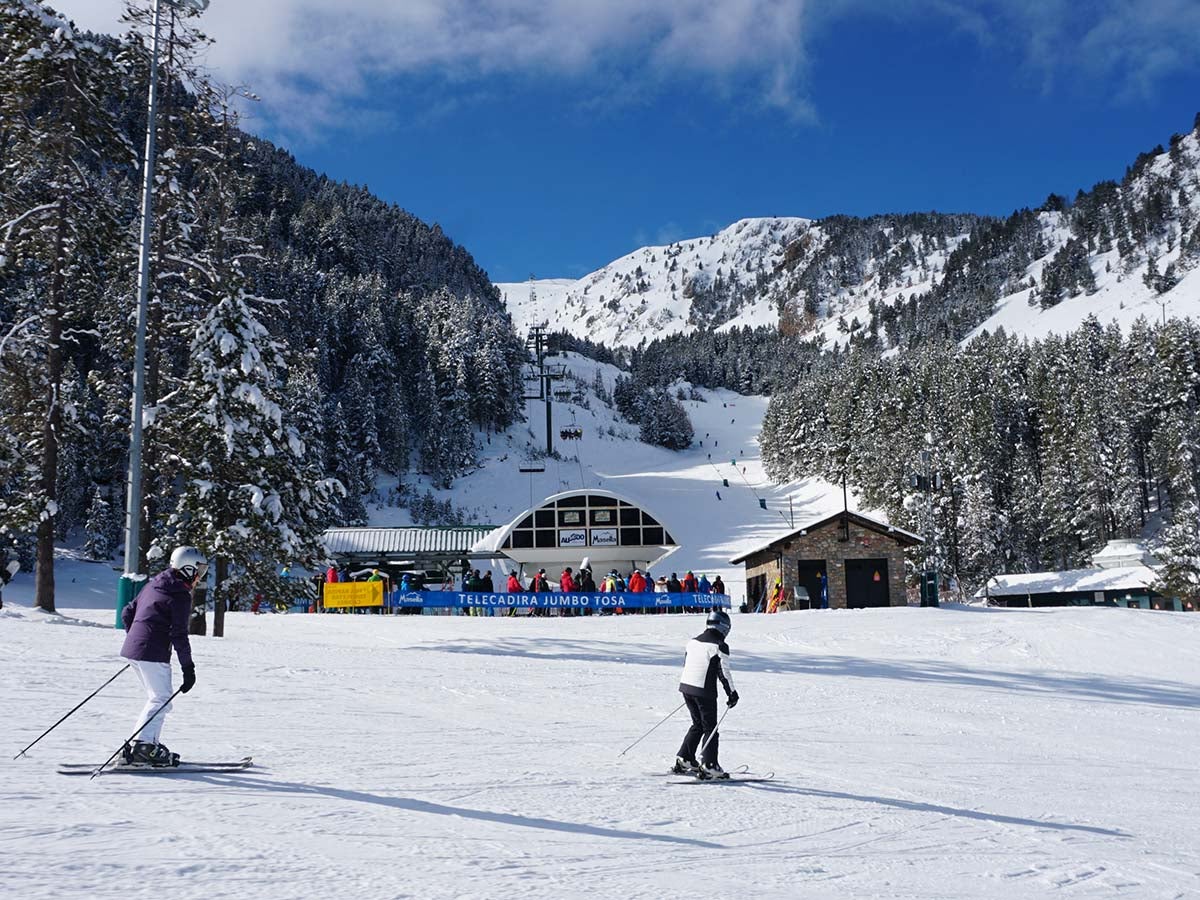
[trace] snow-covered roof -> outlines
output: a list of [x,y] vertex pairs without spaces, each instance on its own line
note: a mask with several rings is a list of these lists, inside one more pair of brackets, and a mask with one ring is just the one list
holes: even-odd
[[1021,596],[1049,593],[1067,593],[1117,591],[1147,591],[1157,578],[1157,572],[1143,564],[1116,568],[1098,568],[1006,575],[997,576],[990,581],[985,589],[981,588],[975,596],[979,598],[986,596]]
[[482,538],[492,532],[493,526],[459,526],[455,527],[364,527],[328,529],[323,536],[326,547],[332,556],[371,555],[391,556],[404,555],[470,557],[472,547]]
[[738,564],[754,554],[765,550],[782,541],[803,536],[809,531],[822,527],[845,516],[852,522],[862,527],[896,538],[902,542],[910,545],[924,543],[923,539],[918,535],[893,525],[881,519],[854,511],[840,511],[832,514],[828,514],[804,524],[793,530],[781,534],[764,543],[745,551],[735,558],[730,560],[730,564]]
[[1093,567],[1108,569],[1147,565],[1152,567],[1158,564],[1158,560],[1148,551],[1143,543],[1137,540],[1127,539],[1116,539],[1110,541],[1099,551],[1092,558]]

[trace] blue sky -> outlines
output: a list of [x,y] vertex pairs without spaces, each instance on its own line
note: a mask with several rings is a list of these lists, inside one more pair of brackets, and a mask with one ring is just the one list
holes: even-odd
[[[202,22],[216,40],[208,62],[222,79],[249,82],[263,98],[245,125],[287,146],[302,163],[373,192],[444,228],[498,281],[580,276],[644,244],[710,233],[742,217],[768,215],[824,216],[935,209],[1000,214],[1121,175],[1137,154],[1190,129],[1200,106],[1200,5],[1190,0],[889,0],[825,0],[820,5],[798,0],[570,0],[358,0],[353,11],[329,0],[256,0],[252,12],[230,0],[214,0]],[[56,5],[85,26],[115,31],[118,0],[63,0]]]

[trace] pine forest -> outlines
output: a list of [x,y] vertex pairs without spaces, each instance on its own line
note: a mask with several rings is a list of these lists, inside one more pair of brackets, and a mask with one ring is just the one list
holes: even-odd
[[[814,475],[849,486],[866,506],[931,539],[924,558],[970,591],[995,574],[1081,566],[1112,537],[1154,536],[1170,593],[1200,594],[1200,329],[1189,319],[1140,320],[1126,328],[1089,316],[1072,333],[1029,338],[981,328],[1004,301],[1019,296],[1032,312],[1096,294],[1098,279],[1130,279],[1152,296],[1168,294],[1200,261],[1200,116],[1191,131],[1135,159],[1122,178],[1001,217],[935,213],[740,222],[710,241],[743,241],[704,263],[698,241],[644,249],[625,272],[598,273],[562,305],[588,315],[550,344],[624,369],[613,391],[594,387],[650,443],[681,450],[696,439],[680,402],[697,386],[773,396],[760,438],[764,460],[776,481]],[[362,522],[380,474],[419,473],[443,490],[476,466],[480,440],[522,421],[522,370],[529,356],[497,289],[468,253],[440,231],[357,186],[333,182],[241,128],[238,112],[255,99],[247,87],[216,83],[197,62],[208,42],[194,14],[171,6],[159,74],[158,156],[145,372],[143,558],[154,561],[178,543],[194,544],[216,558],[218,602],[256,591],[281,591],[279,565],[319,562],[323,529]],[[38,604],[53,609],[53,544],[72,536],[97,560],[116,557],[123,531],[138,254],[140,163],[150,65],[148,0],[127,0],[124,38],[82,34],[39,0],[1,0],[0,53],[0,544],[36,572]],[[455,513],[443,499],[408,496],[416,521]],[[743,327],[737,317],[758,302],[770,304],[772,326]],[[639,340],[620,347],[595,333],[609,319]],[[684,306],[650,316],[645,295],[655,292]],[[934,471],[936,488],[913,488]]]

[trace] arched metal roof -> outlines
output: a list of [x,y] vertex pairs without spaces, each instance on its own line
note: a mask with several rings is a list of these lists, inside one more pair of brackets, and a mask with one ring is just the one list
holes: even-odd
[[634,500],[604,489],[582,489],[563,492],[547,497],[536,506],[523,512],[510,523],[495,530],[472,548],[475,557],[491,554],[507,556],[519,561],[570,559],[583,555],[599,560],[610,559],[651,561],[660,559],[679,548],[663,520]]

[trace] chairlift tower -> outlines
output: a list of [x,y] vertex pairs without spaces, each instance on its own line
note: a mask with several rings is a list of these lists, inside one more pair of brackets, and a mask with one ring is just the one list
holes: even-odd
[[[546,455],[553,455],[552,402],[554,394],[552,382],[566,378],[565,367],[561,365],[547,365],[545,360],[547,347],[547,326],[543,324],[531,327],[526,343],[534,358],[534,372],[524,378],[526,382],[536,381],[538,385],[537,394],[525,393],[523,400],[544,400],[546,419]],[[536,296],[531,286],[531,299]]]

